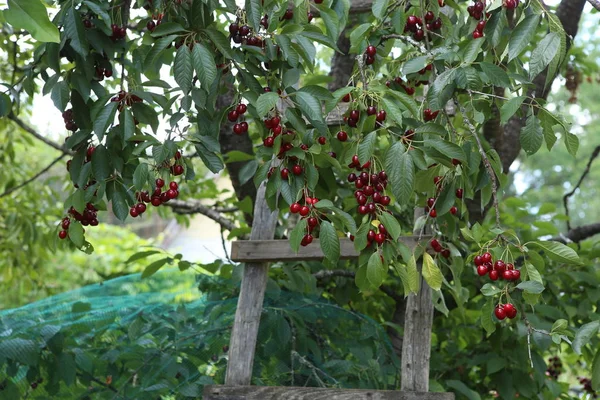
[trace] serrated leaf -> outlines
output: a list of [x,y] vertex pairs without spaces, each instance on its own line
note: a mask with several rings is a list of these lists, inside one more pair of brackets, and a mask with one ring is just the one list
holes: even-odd
[[245,8],[248,20],[252,28],[256,31],[258,31],[260,27],[259,25],[261,17],[261,13],[262,9],[261,4],[259,0],[245,0]]
[[583,346],[587,345],[590,341],[597,333],[600,328],[600,321],[598,320],[586,324],[580,327],[576,334],[572,344],[573,349],[577,354],[581,354],[581,350]]
[[370,160],[373,155],[375,149],[375,145],[377,140],[377,132],[373,131],[363,138],[363,139],[358,146],[357,154],[361,165],[365,163]]
[[185,31],[184,27],[178,23],[174,22],[162,22],[160,25],[156,26],[154,30],[149,34],[153,37],[162,37],[166,35],[177,34],[181,33]]
[[570,154],[575,157],[577,153],[579,146],[579,141],[578,137],[570,132],[564,131],[563,134],[566,148],[569,153]]
[[146,185],[148,181],[149,174],[148,163],[141,162],[136,168],[133,175],[133,181],[135,188],[139,191],[143,190]]
[[144,279],[153,275],[154,274],[168,262],[170,262],[171,259],[167,257],[164,258],[156,261],[147,266],[146,267],[142,273],[141,278]]
[[144,62],[144,69],[147,70],[151,68],[154,68],[162,53],[179,35],[168,35],[170,36],[163,37],[157,40],[152,47],[152,48],[146,55]]
[[578,265],[582,265],[581,261],[579,257],[575,251],[571,248],[561,243],[553,241],[536,241],[528,243],[530,246],[537,247],[543,250],[546,255],[552,260],[569,264]]
[[325,123],[321,106],[319,100],[312,95],[306,92],[295,92],[295,98],[297,103],[302,113],[312,124],[318,131],[324,135],[326,135],[328,131],[327,126]]
[[296,225],[290,233],[290,246],[292,250],[296,253],[298,252],[302,239],[307,232],[307,219],[300,219]]
[[441,153],[445,155],[450,159],[457,159],[464,163],[467,162],[465,153],[462,148],[455,144],[438,138],[434,138],[432,139],[428,139],[424,142],[426,147],[431,147],[435,149]]
[[351,52],[357,50],[360,46],[362,42],[366,39],[368,31],[372,28],[371,23],[364,23],[351,30],[353,31],[350,33]]
[[192,63],[192,55],[190,50],[188,46],[183,45],[179,47],[176,54],[174,62],[173,70],[174,74],[174,78],[177,83],[182,90],[184,95],[188,94],[192,87],[193,70]]
[[24,29],[36,40],[42,42],[47,42],[60,43],[60,35],[56,26],[50,20],[46,8],[40,0],[7,0],[8,9],[3,10],[3,15],[7,22],[16,29]]
[[378,252],[374,252],[370,257],[368,261],[367,268],[367,278],[370,284],[375,287],[379,287],[383,282],[385,278],[385,268],[382,263],[380,254]]
[[401,231],[401,227],[399,223],[395,217],[383,211],[379,216],[380,221],[384,226],[391,237],[396,241],[400,237]]
[[402,74],[406,75],[418,72],[426,67],[428,60],[428,56],[419,56],[410,59],[405,62],[402,67]]
[[73,222],[69,225],[68,236],[69,234],[69,239],[74,243],[76,247],[80,248],[84,245],[85,241],[84,236],[84,229],[82,225],[78,222]]
[[392,192],[400,205],[408,204],[412,198],[414,186],[414,166],[413,161],[401,142],[396,142],[387,152],[385,165],[390,181]]
[[527,119],[525,126],[521,129],[520,140],[521,146],[528,155],[533,154],[539,150],[543,142],[543,132],[538,118],[532,112]]
[[428,284],[433,290],[440,290],[443,282],[443,276],[439,268],[432,257],[426,251],[423,255],[423,262],[422,273],[425,280]]
[[525,96],[519,96],[510,99],[502,105],[500,112],[501,118],[501,123],[502,125],[506,124],[511,117],[519,110],[522,104],[527,97]]
[[275,107],[279,99],[279,95],[275,92],[268,92],[260,95],[256,102],[256,108],[258,116],[262,118],[272,109]]
[[203,31],[209,38],[213,43],[219,52],[229,59],[233,59],[234,55],[230,44],[230,40],[218,29],[214,28],[204,29]]
[[62,81],[54,85],[52,89],[51,94],[51,98],[54,104],[60,111],[65,111],[66,107],[70,100],[70,92],[68,82]]
[[117,102],[109,102],[109,104],[103,107],[96,117],[93,122],[93,129],[97,136],[99,141],[102,141],[109,128],[113,122],[116,111],[119,103]]
[[97,181],[103,181],[110,176],[110,167],[109,154],[104,145],[97,145],[92,155],[91,161],[92,167],[92,171]]
[[328,221],[322,221],[320,227],[319,239],[321,248],[326,258],[335,264],[339,260],[340,254],[340,245],[339,238],[337,234],[336,230],[332,224]]
[[496,285],[491,283],[487,283],[485,284],[484,284],[480,291],[483,295],[487,297],[494,296],[497,294],[501,293],[501,289]]
[[550,32],[541,40],[533,50],[529,64],[529,77],[531,80],[547,67],[557,54],[560,48],[560,37],[558,33]]
[[81,15],[76,11],[74,7],[69,7],[66,12],[64,30],[65,36],[70,40],[70,44],[73,49],[74,50],[83,57],[87,57],[88,53],[89,47],[85,33],[85,29],[83,25]]
[[396,98],[405,109],[411,113],[412,117],[418,119],[419,117],[418,107],[413,97],[412,97],[405,93],[398,91],[391,91],[391,95]]
[[383,107],[387,114],[388,118],[388,120],[390,119],[396,122],[398,126],[402,125],[403,118],[402,113],[402,112],[396,104],[391,100],[387,98],[383,98]]
[[463,55],[463,62],[469,64],[473,63],[477,57],[481,49],[481,47],[485,41],[483,40],[473,40],[469,38],[467,45],[464,50]]
[[209,92],[213,82],[217,79],[217,71],[214,58],[212,54],[205,46],[200,43],[195,43],[192,52],[192,63],[201,84],[202,89]]
[[491,63],[485,62],[480,62],[479,65],[482,71],[486,76],[491,84],[495,86],[506,88],[510,88],[510,80],[507,73],[503,69],[496,65]]
[[375,17],[380,20],[385,16],[387,9],[389,5],[389,0],[375,0],[372,5],[372,12]]
[[124,221],[129,214],[129,208],[126,199],[126,194],[123,188],[119,184],[115,184],[111,199],[112,203],[112,209],[115,215],[119,220]]
[[433,122],[429,122],[422,125],[415,129],[415,133],[426,134],[433,134],[441,136],[445,136],[447,133],[447,131],[445,127],[439,124]]
[[533,294],[539,294],[543,292],[544,290],[544,286],[540,282],[529,280],[531,281],[525,281],[520,283],[515,287],[517,288]]
[[540,21],[540,16],[536,14],[532,14],[525,17],[514,29],[509,40],[508,51],[509,62],[518,56],[525,49],[528,44],[532,42],[537,28]]

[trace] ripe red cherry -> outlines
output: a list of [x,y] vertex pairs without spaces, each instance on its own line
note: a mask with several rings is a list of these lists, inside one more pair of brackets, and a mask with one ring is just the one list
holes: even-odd
[[429,213],[429,215],[431,218],[435,218],[437,217],[437,213],[435,209],[431,209]]
[[161,188],[163,187],[165,183],[163,179],[159,178],[157,180],[156,178],[155,184],[156,182],[156,186],[157,188]]
[[269,136],[263,140],[263,145],[266,147],[273,147],[274,143],[274,137]]
[[289,176],[289,169],[287,168],[283,168],[280,173],[282,179],[284,180],[288,180]]
[[228,114],[228,120],[232,122],[233,122],[237,120],[239,116],[237,111],[235,110],[230,110]]
[[504,310],[506,314],[507,317],[511,319],[515,318],[517,314],[517,310],[512,303],[508,303],[504,305]]
[[497,305],[494,311],[495,316],[500,320],[504,320],[506,317],[506,310],[500,304],[498,307]]
[[493,270],[489,272],[489,276],[492,281],[495,281],[499,279],[499,275],[498,271],[494,270]]
[[166,192],[168,198],[171,199],[173,199],[177,197],[178,196],[178,192],[176,190],[170,189]]
[[173,174],[177,176],[182,174],[184,171],[184,169],[182,165],[175,165],[173,168]]
[[378,112],[377,111],[376,107],[372,106],[368,106],[370,107],[367,107],[367,113],[369,116],[374,115]]
[[140,214],[138,212],[136,208],[137,207],[131,207],[129,212],[130,216],[135,218],[136,217]]
[[310,212],[310,208],[307,206],[302,206],[299,212],[301,216],[307,216]]
[[375,46],[371,45],[369,45],[366,49],[365,53],[369,56],[373,57],[375,56],[377,51]]
[[520,270],[513,270],[511,271],[512,275],[512,280],[519,280],[520,278]]
[[508,270],[504,270],[502,273],[502,278],[506,280],[513,280],[513,271]]
[[478,265],[477,268],[477,273],[479,276],[483,276],[487,274],[488,272],[487,267],[483,265]]
[[424,31],[421,29],[417,29],[413,36],[413,38],[417,41],[419,41],[423,40],[424,36]]
[[173,190],[178,190],[178,186],[177,182],[173,181],[169,183],[169,188]]
[[442,247],[437,239],[432,239],[430,243],[432,248],[437,252],[440,252],[442,249]]
[[379,243],[377,244],[382,244],[384,243],[386,239],[385,235],[381,233],[377,233],[375,236],[375,242]]
[[359,111],[357,110],[352,110],[350,113],[350,119],[357,120],[359,119],[360,115]]
[[63,230],[59,231],[58,235],[60,239],[64,239],[66,238],[68,234],[66,230]]
[[456,215],[458,211],[457,207],[456,206],[452,206],[450,209],[450,213],[453,215]]
[[487,263],[492,261],[492,257],[491,253],[487,252],[486,252],[482,255],[482,259],[484,263]]
[[366,205],[360,205],[357,210],[359,214],[364,215],[368,213],[369,211]]
[[480,1],[476,1],[474,5],[474,10],[478,12],[483,12],[484,8],[484,4]]
[[479,21],[476,27],[476,30],[480,32],[483,32],[484,29],[486,24],[486,20],[482,20],[480,21]]
[[237,123],[233,126],[233,132],[238,135],[240,135],[244,133],[244,131],[241,124]]
[[348,136],[347,132],[343,131],[339,131],[337,134],[337,139],[342,142],[343,142],[347,141],[348,137]]
[[64,218],[66,219],[63,219],[61,225],[64,230],[68,229],[70,224],[70,220],[68,218]]
[[494,269],[498,270],[499,274],[500,273],[504,272],[506,268],[506,264],[502,261],[504,260],[497,260],[494,264]]
[[451,253],[449,249],[443,249],[441,253],[444,258],[449,258]]
[[294,213],[299,213],[302,207],[299,203],[295,202],[290,205],[290,212],[296,214]]
[[367,234],[367,240],[370,241],[374,241],[375,239],[376,234],[374,230],[369,230]]
[[461,199],[463,198],[463,194],[464,192],[462,188],[460,188],[456,190],[456,196],[457,198]]
[[151,204],[156,207],[160,206],[162,204],[161,200],[159,196],[153,196],[151,199]]
[[427,202],[427,206],[431,208],[432,207],[434,206],[435,202],[435,198],[428,198]]
[[431,11],[427,11],[424,17],[426,21],[432,21],[435,17],[433,12]]
[[318,219],[314,217],[311,217],[307,219],[307,223],[309,227],[316,227],[318,223]]
[[377,113],[376,118],[376,120],[377,122],[381,122],[385,121],[387,115],[385,110],[381,110]]
[[481,255],[478,255],[474,257],[474,264],[477,266],[483,265],[484,263],[483,259]]
[[416,16],[415,16],[412,15],[407,18],[407,25],[411,26],[415,26],[417,24],[417,20],[418,21]]
[[473,39],[477,39],[483,37],[483,33],[477,30],[475,30],[472,34]]
[[294,175],[301,175],[303,171],[303,168],[299,165],[297,164],[293,166],[292,171]]
[[392,199],[388,196],[383,196],[380,203],[384,206],[386,206],[390,204],[391,200]]
[[146,210],[146,205],[143,203],[137,203],[135,207],[139,215],[143,214]]
[[515,9],[517,7],[517,3],[516,0],[506,0],[505,3],[505,7],[510,10]]
[[322,136],[321,135],[318,139],[318,143],[322,145],[325,145],[326,143],[326,138]]
[[240,27],[239,32],[241,36],[245,36],[249,34],[250,32],[250,27],[246,25],[242,25],[244,26]]
[[514,265],[511,263],[507,263],[506,266],[506,270],[514,270]]
[[313,236],[309,234],[306,234],[301,241],[301,245],[304,246],[306,246],[313,242]]

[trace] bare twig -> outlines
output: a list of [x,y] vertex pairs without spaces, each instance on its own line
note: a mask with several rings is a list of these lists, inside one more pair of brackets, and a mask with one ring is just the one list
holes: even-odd
[[73,155],[74,153],[68,149],[64,146],[62,146],[55,142],[43,136],[13,113],[8,115],[8,118],[16,123],[20,127],[24,130],[32,135],[37,139],[43,142],[49,146],[65,154]]
[[[585,169],[574,188],[568,193],[563,196],[563,204],[565,209],[565,213],[568,218],[569,216],[569,212],[568,201],[569,197],[573,196],[577,190],[581,185],[583,181],[588,174],[590,170],[592,164],[595,159],[599,156],[600,152],[600,146],[597,146],[592,153],[589,159]],[[567,225],[567,229],[570,231],[572,230],[569,217],[566,221]]]
[[200,201],[191,199],[186,201],[180,200],[172,200],[164,205],[171,207],[175,213],[182,214],[201,214],[215,221],[225,229],[232,231],[238,227],[230,220],[226,218],[218,212],[213,209],[203,205]]
[[222,247],[226,258],[229,263],[232,263],[232,261],[227,250],[226,242],[224,234],[224,229],[225,228],[221,227],[220,234]]
[[463,105],[459,103],[455,97],[454,102],[459,108],[463,117],[463,121],[467,126],[476,140],[480,154],[482,158],[482,161],[486,169],[487,173],[490,178],[492,185],[493,206],[495,210],[496,220],[496,227],[500,228],[500,215],[498,199],[497,194],[498,187],[498,183],[496,175],[486,154],[482,144],[481,140],[478,135],[477,131],[475,127],[467,116],[466,111]]
[[416,47],[420,50],[421,53],[426,54],[430,53],[426,47],[421,43],[413,39],[412,37],[403,35],[395,34],[390,34],[386,35],[383,35],[380,40],[382,42],[386,40],[393,39],[398,39],[404,42],[412,45]]
[[1,194],[0,193],[0,198],[4,197],[22,188],[30,183],[48,171],[54,165],[58,162],[64,157],[67,156],[65,152],[55,159],[47,166],[36,174],[24,181],[18,185],[10,188],[5,191]]
[[596,10],[600,11],[600,1],[596,0],[587,0]]

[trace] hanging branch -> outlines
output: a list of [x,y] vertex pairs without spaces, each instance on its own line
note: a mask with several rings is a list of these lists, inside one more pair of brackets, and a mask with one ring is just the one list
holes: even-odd
[[8,114],[8,118],[16,123],[20,127],[24,130],[32,135],[39,140],[43,142],[47,145],[65,154],[72,155],[75,154],[64,146],[62,146],[55,142],[45,137],[39,133],[37,131],[27,124],[13,113]]
[[[592,153],[589,159],[585,169],[574,188],[568,193],[564,195],[563,200],[563,204],[565,209],[565,213],[568,218],[569,216],[569,212],[568,201],[569,197],[573,196],[577,189],[578,189],[589,172],[593,161],[597,158],[600,153],[600,146],[597,146]],[[569,217],[567,220],[567,227],[570,232],[572,230]]]
[[587,0],[596,10],[600,11],[600,1],[596,0]]
[[0,198],[4,197],[22,188],[32,182],[52,168],[52,167],[64,157],[67,156],[65,152],[58,157],[54,160],[47,166],[36,174],[18,185],[10,188],[1,194],[0,193]]
[[488,175],[490,178],[492,185],[493,206],[495,210],[496,227],[499,228],[500,226],[500,215],[498,199],[497,194],[498,184],[496,175],[486,154],[482,144],[481,140],[478,135],[475,127],[466,115],[466,111],[463,105],[459,103],[455,97],[454,102],[459,108],[463,117],[463,121],[467,126],[476,140],[480,154]]

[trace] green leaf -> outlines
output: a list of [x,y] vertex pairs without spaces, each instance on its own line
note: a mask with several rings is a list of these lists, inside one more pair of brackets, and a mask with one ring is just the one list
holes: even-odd
[[192,55],[190,50],[188,46],[183,45],[179,47],[176,54],[174,62],[173,71],[175,80],[182,90],[185,95],[189,93],[192,87],[193,72],[192,59]]
[[268,92],[260,95],[256,102],[256,108],[258,116],[262,118],[272,109],[275,107],[279,99],[279,95],[275,92]]
[[200,81],[202,89],[209,92],[213,82],[214,82],[217,77],[217,71],[215,61],[211,52],[200,43],[195,43],[193,49],[192,54],[193,66]]
[[509,88],[511,84],[507,73],[501,68],[494,64],[486,62],[480,62],[479,65],[482,71],[486,76],[489,80],[492,85],[505,88]]
[[292,250],[296,253],[298,252],[302,239],[307,232],[307,219],[300,219],[296,225],[293,229],[290,234],[290,246]]
[[487,283],[485,284],[484,284],[480,291],[483,295],[487,297],[494,296],[497,294],[501,293],[501,289],[496,285],[491,283]]
[[383,100],[383,107],[386,112],[388,117],[392,120],[396,122],[399,126],[402,125],[402,124],[403,119],[402,112],[396,104],[392,100],[385,97],[381,100]]
[[382,263],[380,254],[378,252],[374,252],[370,257],[368,261],[367,268],[367,278],[369,282],[372,286],[377,287],[381,286],[386,275],[386,269]]
[[544,290],[544,286],[540,282],[529,280],[531,281],[525,281],[520,283],[515,287],[517,288],[533,294],[539,294],[543,292]]
[[538,118],[532,112],[528,118],[524,127],[522,128],[520,138],[520,142],[523,149],[528,155],[533,154],[539,150],[543,142],[543,132]]
[[124,221],[129,214],[129,208],[126,199],[126,194],[124,190],[121,185],[115,184],[111,199],[112,203],[112,208],[115,215],[119,220]]
[[97,181],[103,181],[110,176],[110,167],[109,154],[104,145],[97,145],[93,153],[91,161],[92,167],[92,171]]
[[555,321],[551,329],[551,333],[560,333],[566,331],[568,328],[568,321],[564,319],[557,319],[559,320]]
[[447,380],[446,382],[446,386],[450,388],[454,389],[458,392],[464,395],[467,399],[472,400],[481,400],[481,399],[480,395],[476,392],[468,388],[463,382],[456,380]]
[[511,117],[518,111],[524,101],[528,97],[524,96],[520,96],[512,98],[502,105],[500,112],[501,116],[501,123],[502,125],[506,124]]
[[170,263],[171,258],[170,260],[169,256],[164,258],[156,261],[147,266],[144,270],[141,276],[142,279],[149,277],[154,274],[168,262]]
[[558,33],[550,32],[541,40],[533,50],[529,64],[529,78],[532,79],[545,69],[555,57],[560,48],[560,37]]
[[296,100],[299,107],[302,112],[317,130],[326,136],[328,130],[324,120],[323,113],[320,102],[312,95],[306,92],[296,92],[295,95]]
[[407,263],[407,272],[410,289],[411,293],[417,293],[420,288],[420,277],[418,271],[414,253]]
[[26,365],[35,366],[38,364],[40,351],[38,344],[34,341],[20,338],[4,338],[0,343],[0,357],[3,359],[9,359]]
[[35,40],[42,42],[47,42],[60,43],[60,35],[58,29],[49,19],[46,8],[40,0],[8,0],[8,9],[3,10],[3,15],[7,22],[13,26],[15,30],[22,29],[28,31]]
[[573,350],[578,354],[581,354],[582,347],[588,344],[590,341],[597,333],[600,328],[600,319],[595,321],[591,322],[584,325],[579,328],[572,343]]
[[536,241],[528,243],[530,246],[537,247],[543,250],[548,257],[552,260],[568,264],[578,265],[582,265],[581,261],[579,257],[575,251],[571,248],[561,243],[553,241]]
[[415,133],[426,134],[433,134],[441,136],[445,136],[447,133],[447,131],[445,127],[439,124],[432,122],[428,122],[424,124],[415,129]]
[[579,146],[579,141],[578,137],[570,132],[564,130],[563,134],[565,142],[565,145],[569,154],[570,154],[575,157],[577,153]]
[[335,227],[328,221],[322,221],[320,227],[320,231],[319,235],[320,245],[325,257],[333,263],[335,263],[339,260],[340,254],[340,245],[339,238],[336,231]]
[[260,26],[259,25],[262,14],[262,9],[261,4],[259,0],[245,0],[245,8],[247,16],[248,21],[252,28],[256,31],[258,31]]
[[540,16],[536,14],[531,14],[523,19],[514,29],[509,40],[509,49],[508,54],[509,58],[509,62],[519,56],[519,55],[534,38],[535,32],[540,22]]
[[414,186],[414,166],[413,161],[401,142],[396,142],[387,152],[385,165],[390,181],[392,190],[397,202],[401,205],[408,204],[412,198]]
[[464,163],[467,162],[465,153],[461,147],[451,142],[446,141],[438,138],[431,139],[427,139],[425,142],[425,146],[432,147],[441,153],[445,155],[450,159],[457,159]]
[[467,45],[464,50],[463,55],[463,62],[467,64],[473,63],[477,57],[481,49],[481,47],[485,41],[483,40],[472,40],[470,37],[467,42]]
[[151,68],[154,68],[161,55],[163,51],[167,46],[171,45],[178,35],[168,35],[170,36],[163,37],[157,40],[154,44],[152,48],[146,55],[144,62],[144,69],[147,70]]
[[84,236],[84,230],[82,225],[78,222],[74,222],[69,225],[68,235],[69,233],[69,239],[79,248],[80,248],[84,245],[85,241]]
[[363,138],[363,139],[358,146],[357,154],[361,165],[365,163],[370,160],[373,155],[375,149],[375,145],[377,140],[377,135],[376,131],[373,131]]
[[436,264],[433,258],[427,252],[423,252],[423,265],[422,270],[423,276],[425,280],[432,289],[436,290],[440,290],[443,282],[443,276],[440,269]]
[[387,9],[389,5],[389,0],[375,0],[372,5],[372,12],[375,17],[380,20],[383,19],[386,13]]
[[364,23],[351,30],[353,31],[350,33],[351,52],[357,50],[365,39],[367,38],[367,33],[372,27],[371,23]]
[[130,141],[128,140],[135,135],[135,122],[133,116],[131,112],[127,107],[120,113],[120,118],[122,118],[121,122],[123,126],[123,138],[124,142]]
[[[163,36],[177,33],[181,33],[185,31],[185,28],[181,25],[175,22],[162,22],[160,25],[156,26],[154,30],[152,31],[151,36],[156,38],[163,37]],[[184,47],[183,45],[179,48]]]
[[133,183],[136,189],[139,191],[143,190],[146,185],[148,181],[149,174],[148,163],[141,162],[136,168],[133,175]]
[[129,259],[124,263],[127,264],[156,254],[158,254],[162,252],[159,250],[150,250],[146,251],[138,252],[129,257]]
[[233,59],[234,55],[230,44],[230,40],[218,29],[214,28],[204,29],[203,31],[209,38],[213,43],[219,52],[229,59]]
[[428,60],[428,56],[417,56],[419,57],[412,58],[408,60],[403,64],[402,69],[402,74],[406,75],[418,72],[426,67]]
[[10,98],[7,94],[3,93],[0,93],[0,118],[5,117],[9,115],[12,109],[12,103]]
[[86,37],[81,15],[78,13],[74,7],[69,7],[67,10],[64,23],[64,31],[65,35],[70,41],[71,47],[80,55],[85,58],[88,54],[89,50],[89,45]]
[[389,94],[393,95],[400,103],[404,108],[412,114],[413,118],[419,119],[419,114],[418,107],[413,97],[412,97],[407,94],[400,91],[392,91]]
[[170,158],[174,156],[177,150],[177,146],[174,141],[170,140],[166,140],[163,144],[154,145],[152,149],[153,158],[156,164],[160,164]]
[[97,116],[93,123],[93,129],[97,136],[99,141],[102,141],[110,126],[113,123],[115,114],[117,110],[119,103],[115,102],[110,102],[108,105],[104,106]]
[[378,218],[394,241],[397,241],[400,236],[401,232],[401,227],[399,223],[395,217],[383,211],[378,217]]
[[481,311],[481,315],[480,319],[482,327],[485,329],[488,337],[496,330],[496,325],[493,319],[494,308],[495,308],[494,302],[494,298],[489,298],[486,302]]

